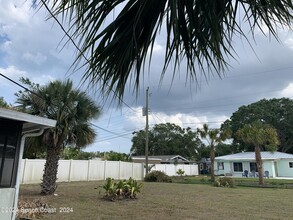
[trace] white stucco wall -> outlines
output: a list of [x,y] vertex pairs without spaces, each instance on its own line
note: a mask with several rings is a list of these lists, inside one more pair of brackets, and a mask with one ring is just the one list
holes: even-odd
[[[234,176],[238,177],[242,177],[242,175],[244,171],[244,170],[248,170],[249,174],[251,172],[250,168],[250,164],[251,162],[254,163],[254,161],[221,161],[224,162],[224,170],[218,170],[218,162],[222,162],[220,161],[215,161],[215,174],[218,175],[222,175],[231,174]],[[269,171],[269,174],[270,178],[274,178],[275,176],[275,172],[274,161],[263,161],[263,171]],[[234,172],[233,167],[233,163],[235,162],[242,163],[243,171],[243,172]],[[293,173],[293,168],[292,171]],[[287,165],[288,167],[288,164]]]
[[218,162],[220,161],[216,161],[215,164],[214,171],[215,169],[215,175],[224,175],[228,173],[232,173],[232,169],[231,164],[230,162],[223,162],[224,164],[224,168],[223,170],[219,170],[218,167]]
[[263,172],[267,171],[269,172],[269,176],[270,178],[274,178],[275,176],[274,161],[263,161]]
[[[246,170],[248,171],[248,175],[252,176],[253,172],[252,171],[256,167],[250,163],[255,163],[255,152],[244,152],[240,153],[217,157],[215,159],[215,175],[224,175],[229,173],[234,176],[238,176],[242,177],[243,172]],[[262,152],[262,162],[263,174],[267,171],[269,172],[269,178],[293,178],[293,155],[281,152]],[[242,164],[242,171],[238,172],[234,171],[234,166],[233,166],[235,162]],[[224,169],[218,170],[218,162],[224,162]],[[239,165],[237,170],[241,170],[240,165]],[[258,174],[257,170],[256,175]]]
[[278,162],[278,169],[277,167],[278,171],[279,177],[293,177],[293,168],[290,168],[289,166],[289,162],[292,162],[293,164],[293,160],[291,159],[283,159],[279,161]]

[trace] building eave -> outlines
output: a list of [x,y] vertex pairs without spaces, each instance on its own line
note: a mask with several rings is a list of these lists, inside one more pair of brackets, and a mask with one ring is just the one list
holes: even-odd
[[52,127],[55,127],[56,123],[56,120],[49,119],[42,117],[31,115],[26,113],[20,112],[13,110],[0,108],[0,118],[7,119],[15,121],[23,122],[23,133],[26,133],[35,131],[40,129],[44,129]]

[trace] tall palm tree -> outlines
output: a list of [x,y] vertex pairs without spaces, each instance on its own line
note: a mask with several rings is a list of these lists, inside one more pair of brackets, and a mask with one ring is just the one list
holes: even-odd
[[226,139],[230,137],[231,133],[229,129],[224,130],[216,129],[210,129],[207,124],[204,124],[202,129],[197,129],[198,134],[199,132],[200,137],[206,139],[210,147],[210,151],[211,169],[211,181],[214,182],[215,180],[214,168],[215,152],[215,147],[219,144],[226,140]]
[[90,127],[90,121],[100,115],[100,108],[89,98],[85,92],[73,89],[73,85],[71,81],[68,80],[64,82],[58,81],[54,81],[43,87],[30,83],[28,79],[26,82],[29,85],[32,92],[26,91],[18,93],[17,103],[20,104],[17,109],[27,112],[31,114],[38,115],[52,119],[57,120],[56,128],[47,129],[41,137],[41,140],[47,151],[46,160],[41,187],[41,194],[53,194],[57,186],[56,184],[59,158],[64,146],[69,144],[79,148],[84,147],[93,142],[96,135],[94,130]]
[[263,185],[264,183],[263,171],[261,153],[261,148],[265,147],[266,149],[267,150],[272,151],[276,151],[279,144],[279,138],[278,140],[277,130],[271,126],[267,124],[264,124],[258,121],[251,124],[245,124],[242,128],[238,130],[236,135],[245,143],[253,146],[255,150],[255,158],[258,170],[259,178],[259,185]]
[[[291,0],[192,0],[185,1],[173,0],[114,0],[110,1],[100,0],[92,0],[88,1],[80,0],[39,0],[41,7],[45,6],[53,18],[61,17],[63,22],[69,25],[68,36],[72,40],[78,42],[79,51],[76,61],[77,66],[82,61],[87,67],[84,76],[85,80],[89,79],[93,83],[102,82],[102,90],[113,91],[122,97],[125,85],[132,73],[134,75],[136,88],[139,83],[139,79],[146,60],[151,60],[156,38],[163,29],[166,35],[164,63],[162,67],[162,77],[166,71],[171,61],[174,61],[173,70],[174,74],[182,61],[187,64],[187,69],[191,79],[195,79],[199,72],[207,73],[214,70],[220,75],[226,69],[229,58],[235,58],[236,52],[232,43],[235,35],[246,40],[249,33],[254,37],[254,31],[260,29],[265,35],[269,30],[269,34],[278,39],[276,27],[292,27],[292,12],[293,6]],[[248,34],[243,30],[244,22],[248,24],[250,30]]]

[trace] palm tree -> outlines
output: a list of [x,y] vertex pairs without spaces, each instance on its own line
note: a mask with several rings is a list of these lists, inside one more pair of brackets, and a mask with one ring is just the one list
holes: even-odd
[[96,135],[95,132],[91,127],[89,121],[99,116],[100,114],[100,108],[89,98],[85,92],[73,89],[73,85],[71,81],[68,80],[64,82],[58,81],[52,82],[45,86],[41,87],[39,85],[31,83],[28,79],[22,81],[29,85],[32,92],[26,91],[18,93],[17,103],[19,104],[18,109],[31,114],[38,115],[52,119],[57,120],[56,128],[47,129],[41,137],[41,140],[47,151],[46,160],[41,187],[41,194],[53,194],[57,186],[56,184],[59,158],[64,146],[69,144],[79,148],[84,147],[94,141]]
[[242,128],[237,131],[236,135],[245,143],[254,147],[255,151],[255,158],[258,170],[259,178],[259,185],[264,185],[263,171],[261,153],[261,148],[265,147],[268,150],[272,152],[277,150],[277,146],[279,145],[279,141],[277,133],[277,130],[271,126],[267,124],[264,124],[258,121],[251,124],[245,124]]
[[5,101],[3,97],[0,97],[0,107],[3,108],[9,108],[9,104]]
[[210,151],[211,169],[211,181],[214,182],[215,180],[214,168],[215,152],[215,147],[219,144],[226,140],[226,139],[230,137],[231,133],[230,130],[210,129],[207,124],[204,124],[202,129],[197,129],[198,134],[199,132],[200,137],[206,139],[210,147]]
[[[136,88],[139,83],[139,79],[146,60],[151,60],[156,38],[163,29],[166,35],[164,63],[162,67],[162,77],[166,71],[171,61],[174,61],[173,70],[174,75],[182,60],[187,66],[187,71],[191,79],[196,79],[198,72],[208,73],[215,70],[219,75],[226,69],[229,58],[235,58],[236,52],[232,43],[235,35],[240,38],[247,39],[247,33],[243,30],[244,22],[248,24],[250,34],[254,37],[255,30],[260,30],[264,33],[273,36],[278,39],[276,27],[292,27],[292,12],[293,6],[291,0],[192,0],[185,1],[173,0],[115,0],[111,1],[97,0],[86,1],[82,0],[40,0],[40,7],[44,6],[55,20],[59,15],[63,22],[67,21],[70,28],[66,33],[70,40],[78,42],[79,50],[75,64],[82,62],[87,66],[84,76],[84,80],[89,80],[93,83],[102,82],[102,90],[113,91],[119,96],[123,95],[125,84],[132,74],[134,75]],[[114,20],[109,23],[110,19]]]

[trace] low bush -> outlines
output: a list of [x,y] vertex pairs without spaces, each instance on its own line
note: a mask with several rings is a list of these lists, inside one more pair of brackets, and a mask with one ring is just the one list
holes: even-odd
[[131,178],[128,179],[130,180],[121,180],[117,182],[116,182],[111,178],[106,178],[106,183],[99,187],[104,188],[105,192],[103,198],[107,200],[109,200],[113,201],[117,199],[135,199],[137,194],[140,193],[141,188],[143,187],[143,183],[139,183],[135,180]]
[[149,173],[145,176],[144,180],[147,182],[172,182],[172,181],[171,177],[170,177],[163,172],[161,171],[153,171]]
[[229,177],[222,177],[220,178],[216,180],[215,179],[214,186],[219,187],[228,187],[232,188],[235,187],[235,183],[233,179]]
[[185,172],[184,170],[180,169],[178,169],[176,173],[181,176],[183,176]]

